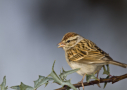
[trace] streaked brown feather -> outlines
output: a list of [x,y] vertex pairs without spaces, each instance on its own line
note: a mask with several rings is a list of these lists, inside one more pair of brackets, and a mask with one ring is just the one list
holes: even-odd
[[109,55],[105,52],[101,50],[101,49],[96,46],[96,44],[89,40],[85,39],[84,39],[81,41],[76,45],[72,48],[67,51],[69,60],[71,61],[75,61],[81,63],[79,62],[84,63],[90,63],[88,64],[92,63],[90,64],[95,63],[103,63],[106,62],[101,59],[105,57],[109,58],[110,61],[111,59],[112,61],[111,57],[109,57]]
[[62,39],[62,41],[66,40],[70,37],[72,37],[77,35],[79,35],[73,32],[68,32],[67,35],[66,33]]

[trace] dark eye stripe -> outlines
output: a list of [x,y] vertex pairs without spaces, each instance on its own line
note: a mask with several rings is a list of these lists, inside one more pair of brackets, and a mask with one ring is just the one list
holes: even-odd
[[68,40],[65,42],[69,43],[69,42],[77,40],[77,38],[72,40]]
[[69,43],[71,41],[69,40],[66,42]]

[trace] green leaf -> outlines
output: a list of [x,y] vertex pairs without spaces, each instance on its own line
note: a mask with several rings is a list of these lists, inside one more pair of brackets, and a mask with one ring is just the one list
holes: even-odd
[[34,90],[34,88],[30,86],[26,85],[21,82],[20,87],[21,89],[19,90]]
[[[104,83],[104,84],[103,90],[106,86],[107,84],[107,82]],[[109,74],[106,78],[106,79],[110,78]]]
[[12,86],[11,88],[17,90],[35,90],[33,87],[26,85],[21,82],[21,84],[16,86]]
[[9,87],[16,90],[20,90],[20,85],[16,85],[16,86]]
[[45,83],[45,88],[47,86],[49,82],[47,80],[47,83]]
[[62,80],[66,80],[67,75],[71,74],[79,70],[80,68],[75,69],[67,71],[65,71],[62,67],[62,73],[59,74],[61,75],[59,75]]
[[[52,70],[50,74],[48,75],[51,76],[54,80],[54,82],[58,84],[63,86],[66,85],[73,89],[73,90],[77,90],[70,82],[70,80],[63,80],[59,77],[58,76],[54,70],[54,68],[55,60],[52,67]],[[65,76],[66,76],[66,75],[65,74]]]
[[51,76],[53,78],[54,82],[60,85],[62,81],[61,80],[58,76],[54,70],[54,68],[55,60],[52,67],[52,70],[50,74],[47,76]]
[[106,67],[107,65],[107,71],[104,65],[103,66],[103,70],[104,70],[103,74],[110,75],[109,66],[107,63]]
[[70,80],[66,80],[67,75],[68,75],[75,72],[79,70],[80,69],[69,70],[71,71],[65,71],[62,67],[62,74],[60,71],[60,75],[57,75],[55,71],[54,70],[55,60],[52,67],[52,70],[50,74],[46,77],[44,76],[40,76],[39,74],[39,78],[35,81],[34,82],[34,88],[30,86],[26,85],[21,82],[21,84],[16,86],[12,86],[11,88],[17,90],[35,90],[42,85],[45,84],[45,87],[48,85],[49,81],[53,81],[53,82],[63,86],[66,85],[73,89],[74,90],[78,90],[71,84]]
[[48,85],[48,81],[54,80],[51,78],[39,75],[39,79],[35,81],[34,82],[34,88],[36,88],[36,89],[42,85],[45,84],[46,87]]
[[87,75],[86,73],[86,81],[88,82],[92,79],[98,80],[99,79],[95,77],[95,74]]
[[[7,90],[8,89],[8,86],[6,86],[6,76],[4,76],[2,84],[0,86],[1,87],[1,90]],[[5,86],[6,86],[6,87]]]

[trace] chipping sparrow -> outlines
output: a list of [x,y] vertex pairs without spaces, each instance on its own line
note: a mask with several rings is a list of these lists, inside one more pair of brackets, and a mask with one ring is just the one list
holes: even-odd
[[84,90],[83,80],[86,74],[92,74],[98,71],[102,68],[102,66],[107,64],[111,64],[123,67],[124,68],[126,68],[127,66],[127,64],[121,63],[117,61],[115,61],[105,52],[99,48],[96,44],[91,41],[87,39],[86,39],[78,34],[72,32],[68,32],[70,33],[65,34],[62,39],[62,41],[58,44],[59,46],[58,45],[59,49],[61,47],[64,49],[65,53],[66,60],[69,65],[72,69],[80,68],[81,69],[76,72],[84,77],[82,78],[81,82]]

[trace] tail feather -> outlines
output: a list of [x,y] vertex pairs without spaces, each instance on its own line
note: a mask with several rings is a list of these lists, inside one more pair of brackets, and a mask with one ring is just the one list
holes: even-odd
[[108,64],[111,64],[123,67],[123,68],[127,68],[127,64],[126,64],[116,61],[112,60],[114,61],[108,61]]

